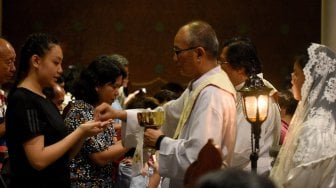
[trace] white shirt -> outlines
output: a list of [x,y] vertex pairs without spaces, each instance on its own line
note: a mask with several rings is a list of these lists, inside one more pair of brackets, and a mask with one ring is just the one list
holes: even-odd
[[[234,94],[228,92],[215,86],[206,86],[200,93],[194,104],[194,106],[187,121],[180,134],[178,139],[172,139],[182,111],[184,101],[191,92],[189,88],[185,90],[181,97],[164,105],[162,108],[165,113],[165,122],[161,129],[167,137],[162,140],[159,155],[159,171],[161,176],[170,178],[169,187],[183,187],[184,174],[189,165],[197,159],[199,151],[207,142],[211,137],[214,141],[214,144],[218,146],[222,152],[225,164],[230,166],[230,161],[233,153],[236,131],[236,112]],[[127,121],[126,132],[131,133],[136,133],[137,120],[136,117],[137,110],[127,110]],[[211,70],[192,83],[192,88],[196,88],[199,84],[210,76],[219,72],[226,73],[218,66]],[[123,138],[127,142],[132,142],[136,140],[131,135],[126,133]]]

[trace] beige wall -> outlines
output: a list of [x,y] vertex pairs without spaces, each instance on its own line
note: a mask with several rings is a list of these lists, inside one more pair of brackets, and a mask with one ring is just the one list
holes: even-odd
[[336,0],[322,0],[321,20],[321,40],[322,44],[324,44],[336,50]]

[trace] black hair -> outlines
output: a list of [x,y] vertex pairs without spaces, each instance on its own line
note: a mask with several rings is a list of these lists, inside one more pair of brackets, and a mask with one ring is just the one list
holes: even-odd
[[110,55],[111,58],[117,61],[124,66],[124,67],[129,65],[129,61],[123,56],[119,54],[114,54]]
[[298,102],[293,96],[292,92],[288,90],[283,90],[278,93],[278,103],[280,107],[286,109],[286,114],[291,115],[293,115],[296,109]]
[[78,80],[74,83],[73,90],[73,94],[76,100],[82,100],[94,106],[99,100],[97,91],[96,90],[96,86],[102,86],[108,83],[115,83],[117,78],[120,76],[126,75],[125,71],[122,67],[119,62],[112,59],[106,55],[99,56],[90,63],[88,67],[82,71],[80,75]]
[[64,81],[64,88],[66,92],[70,92],[72,95],[73,91],[73,87],[74,83],[79,77],[81,70],[80,68],[74,65],[69,65],[64,71],[62,75],[63,75]]
[[23,45],[21,49],[19,64],[17,71],[16,78],[11,91],[10,90],[10,94],[15,90],[17,86],[27,75],[30,68],[30,60],[33,55],[37,55],[40,57],[44,57],[49,50],[55,45],[59,45],[59,41],[54,37],[44,33],[35,33],[28,36],[28,37]]
[[153,97],[158,100],[160,104],[162,104],[171,100],[177,99],[179,96],[180,95],[170,90],[164,89],[162,90],[161,90],[156,93],[155,93]]
[[136,96],[128,101],[126,104],[126,109],[147,108],[153,109],[159,106],[159,102],[156,98],[143,95],[139,95],[141,96]]
[[306,53],[304,54],[302,54],[294,57],[294,63],[298,63],[298,64],[302,70],[308,62],[309,58],[308,54]]
[[174,82],[169,82],[165,84],[161,87],[161,90],[168,90],[174,92],[179,95],[183,93],[184,89],[185,90],[181,84]]
[[125,67],[121,62],[124,60],[120,58],[115,58],[110,56],[106,56],[110,59],[110,61],[114,62],[116,66],[120,69],[120,72],[123,80],[124,79],[127,77],[127,73],[125,69]]
[[226,59],[233,69],[237,69],[244,68],[247,75],[251,75],[253,73],[257,74],[262,72],[262,65],[260,60],[258,56],[257,50],[256,48],[250,39],[245,37],[235,37],[226,41],[221,45],[221,49],[227,48],[226,57],[228,59]]

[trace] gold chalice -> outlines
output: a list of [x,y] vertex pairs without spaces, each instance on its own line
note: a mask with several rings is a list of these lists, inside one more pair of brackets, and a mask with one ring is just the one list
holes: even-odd
[[137,118],[140,126],[144,127],[145,128],[150,128],[157,129],[161,127],[164,121],[164,112],[162,111],[155,111],[151,112],[145,111],[147,112],[141,112],[137,113]]
[[[144,129],[150,128],[154,129],[158,129],[163,125],[164,121],[164,112],[162,111],[144,111],[146,112],[141,112],[137,113],[137,118],[140,126],[146,128]],[[145,147],[144,149],[151,154],[153,154],[155,153],[155,149],[151,147]]]

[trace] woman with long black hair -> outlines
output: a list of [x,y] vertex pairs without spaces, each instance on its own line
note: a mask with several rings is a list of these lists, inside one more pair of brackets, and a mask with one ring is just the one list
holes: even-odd
[[107,122],[94,121],[83,123],[75,131],[70,134],[67,133],[63,120],[56,106],[42,92],[43,88],[53,86],[62,72],[62,66],[63,55],[61,47],[56,39],[45,34],[33,34],[28,37],[21,50],[20,60],[16,80],[13,87],[8,96],[8,105],[6,117],[6,136],[10,160],[11,176],[11,187],[70,187],[69,158],[77,153],[81,144],[86,137],[94,135],[102,131],[106,127]]

